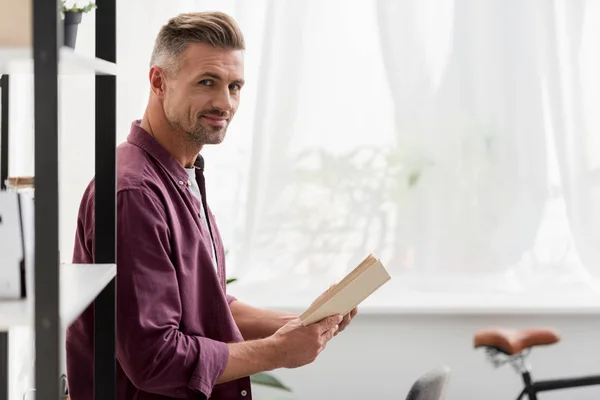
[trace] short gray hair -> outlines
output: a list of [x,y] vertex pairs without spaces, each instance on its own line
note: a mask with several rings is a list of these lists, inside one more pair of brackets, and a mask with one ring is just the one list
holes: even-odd
[[230,16],[222,12],[195,12],[193,13],[182,13],[170,19],[160,30],[156,38],[150,62],[150,66],[156,65],[170,72],[175,72],[178,67],[179,56],[186,48],[189,43],[203,43],[218,48],[236,50],[245,50],[245,42],[244,37],[236,21]]

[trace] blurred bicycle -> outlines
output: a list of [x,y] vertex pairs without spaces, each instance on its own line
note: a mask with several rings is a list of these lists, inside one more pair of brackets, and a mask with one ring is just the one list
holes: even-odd
[[556,330],[548,328],[522,329],[523,330],[513,329],[492,328],[478,331],[474,336],[474,348],[483,348],[490,362],[496,367],[509,363],[522,377],[524,387],[516,400],[528,397],[529,400],[538,400],[537,395],[541,392],[595,385],[600,385],[600,375],[570,377],[561,379],[534,381],[531,372],[531,368],[526,359],[534,347],[554,344],[560,342],[560,336]]

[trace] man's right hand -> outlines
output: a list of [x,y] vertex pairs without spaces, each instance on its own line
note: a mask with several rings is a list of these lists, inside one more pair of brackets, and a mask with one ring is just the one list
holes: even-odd
[[268,371],[279,368],[297,368],[313,362],[337,331],[342,318],[341,316],[332,316],[305,327],[298,318],[291,320],[268,338],[228,344],[229,353],[227,366],[216,383],[222,383],[249,376],[259,372]]
[[342,320],[342,316],[331,316],[309,326],[303,326],[299,318],[290,321],[276,332],[271,338],[275,344],[277,351],[278,365],[283,368],[297,368],[313,362],[325,347],[328,341],[332,338],[339,328],[339,324]]

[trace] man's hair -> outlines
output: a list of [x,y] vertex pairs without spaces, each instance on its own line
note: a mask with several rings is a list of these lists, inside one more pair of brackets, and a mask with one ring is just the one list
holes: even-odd
[[177,70],[180,55],[190,43],[201,43],[218,48],[236,50],[245,50],[245,41],[242,33],[236,21],[230,16],[221,12],[195,12],[193,13],[182,13],[170,19],[160,30],[156,38],[150,62],[150,66],[156,65],[172,73]]

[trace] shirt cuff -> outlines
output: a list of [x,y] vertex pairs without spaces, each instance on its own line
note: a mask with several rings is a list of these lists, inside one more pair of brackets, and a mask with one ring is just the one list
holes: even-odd
[[203,393],[209,399],[217,380],[223,373],[228,363],[229,349],[226,343],[220,342],[207,338],[197,337],[199,344],[199,359],[190,383],[190,389]]
[[227,303],[230,305],[233,301],[237,301],[237,298],[228,294],[226,295],[227,301]]

